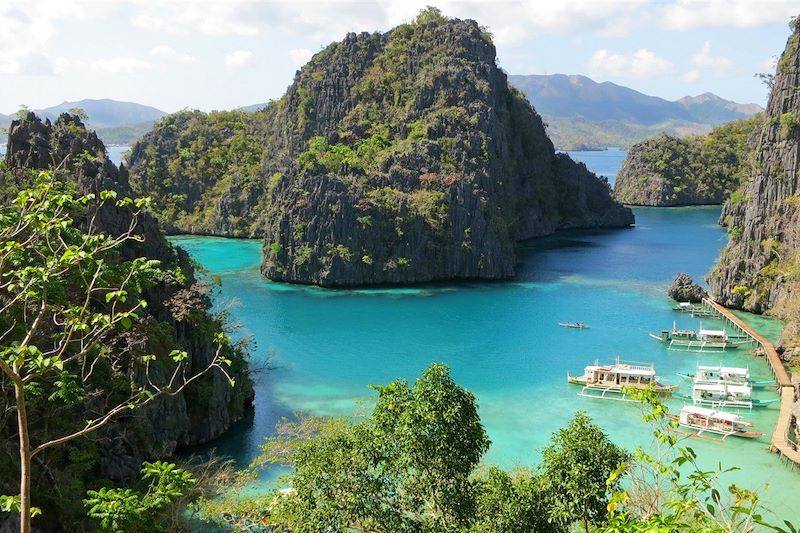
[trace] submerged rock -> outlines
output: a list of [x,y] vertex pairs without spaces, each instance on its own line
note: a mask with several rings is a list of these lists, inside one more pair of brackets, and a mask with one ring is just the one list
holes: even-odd
[[679,302],[685,302],[698,303],[708,296],[707,292],[699,285],[693,282],[692,278],[687,273],[678,273],[668,291],[668,295],[673,299]]

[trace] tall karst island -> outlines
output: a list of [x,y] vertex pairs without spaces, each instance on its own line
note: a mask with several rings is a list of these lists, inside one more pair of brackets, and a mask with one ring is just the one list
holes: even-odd
[[168,117],[133,147],[130,159],[131,182],[137,192],[155,195],[164,226],[176,232],[264,237],[263,272],[269,279],[326,286],[412,283],[459,279],[500,279],[515,276],[516,242],[570,228],[623,228],[634,223],[632,212],[612,198],[608,184],[564,154],[556,154],[539,115],[496,65],[496,51],[488,32],[472,20],[447,19],[432,9],[386,33],[352,33],[318,53],[300,70],[284,96],[257,113],[182,113]]

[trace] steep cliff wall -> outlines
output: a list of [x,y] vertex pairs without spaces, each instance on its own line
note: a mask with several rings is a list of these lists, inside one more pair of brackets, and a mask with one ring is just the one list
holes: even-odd
[[266,211],[264,182],[260,172],[269,139],[264,131],[268,123],[263,112],[247,113],[240,111],[213,112],[208,114],[197,111],[183,111],[166,117],[157,123],[154,128],[132,146],[129,159],[130,163],[131,185],[137,194],[151,196],[155,202],[155,215],[166,232],[244,237],[263,237],[263,216]]
[[332,286],[389,283],[410,283],[459,278],[506,278],[514,275],[516,241],[548,234],[565,227],[623,227],[633,222],[631,213],[611,200],[607,186],[581,166],[555,154],[538,115],[520,93],[509,86],[505,74],[496,67],[494,45],[476,22],[422,17],[413,23],[400,26],[386,34],[354,34],[320,52],[298,73],[283,102],[285,117],[283,134],[275,137],[286,141],[288,157],[269,166],[269,175],[276,175],[265,230],[263,274],[272,279]]
[[[416,282],[464,278],[506,278],[514,275],[516,241],[549,234],[561,228],[625,227],[633,223],[632,212],[612,200],[608,186],[581,166],[554,152],[540,118],[521,94],[511,88],[495,61],[495,49],[489,37],[474,21],[450,20],[427,10],[415,22],[402,25],[385,34],[351,34],[320,52],[298,72],[286,94],[259,115],[259,132],[265,148],[260,183],[253,184],[247,194],[219,194],[220,216],[212,221],[209,233],[230,234],[230,220],[265,238],[263,272],[270,279],[330,286]],[[146,137],[131,157],[134,184],[146,184],[142,169],[152,168],[156,150],[144,145],[156,139]],[[168,172],[173,184],[183,181]],[[216,188],[219,180],[205,188]]]
[[[224,351],[232,361],[228,370],[237,377],[234,388],[220,372],[211,372],[179,395],[160,398],[144,408],[122,417],[86,442],[79,441],[46,453],[44,459],[57,474],[39,469],[35,484],[51,487],[40,495],[39,502],[56,507],[56,514],[79,501],[84,494],[78,490],[65,495],[63,491],[66,486],[80,487],[81,480],[96,478],[123,480],[137,474],[142,460],[169,456],[179,448],[204,443],[220,435],[241,417],[253,394],[244,351],[232,346]],[[207,289],[196,282],[191,261],[182,250],[173,248],[165,239],[156,221],[144,213],[136,230],[142,241],[131,241],[120,250],[124,258],[146,257],[159,260],[167,275],[144,292],[147,318],[141,325],[112,340],[115,349],[131,355],[129,363],[113,370],[110,375],[88,384],[85,404],[75,408],[94,412],[121,390],[130,390],[129,382],[143,379],[137,369],[136,356],[145,354],[166,355],[175,347],[189,352],[191,368],[203,368],[211,362],[216,350],[214,335],[222,329],[221,321],[210,314],[211,303]],[[0,194],[6,202],[14,191],[26,186],[32,178],[31,170],[58,168],[55,172],[82,194],[114,189],[120,197],[132,195],[125,168],[117,169],[105,155],[105,148],[94,132],[86,130],[78,117],[63,114],[54,123],[44,122],[31,113],[24,120],[12,122],[6,157],[7,169],[0,169]],[[118,235],[129,228],[132,216],[128,210],[109,204],[101,208],[94,222],[98,231]],[[36,411],[31,416],[47,421],[49,413]],[[45,427],[68,423],[65,419],[44,422]],[[75,410],[69,419],[80,423],[83,417]],[[169,371],[155,362],[155,374]],[[1,426],[2,433],[15,432],[12,426]],[[73,457],[76,453],[85,459],[78,460]]]
[[707,280],[714,296],[723,304],[758,312],[771,310],[791,321],[783,341],[789,344],[800,344],[797,334],[800,303],[797,299],[800,276],[800,186],[798,174],[800,163],[800,35],[797,24],[793,24],[793,30],[781,58],[766,110],[766,119],[754,137],[755,148],[753,161],[747,170],[748,180],[724,205],[721,220],[728,230],[729,242]]
[[739,185],[746,174],[746,166],[751,158],[753,145],[749,140],[764,118],[760,113],[748,119],[733,122],[717,127],[708,135],[679,138],[664,133],[636,144],[630,150],[618,174],[614,189],[614,197],[621,202],[631,205],[664,206],[722,204]]

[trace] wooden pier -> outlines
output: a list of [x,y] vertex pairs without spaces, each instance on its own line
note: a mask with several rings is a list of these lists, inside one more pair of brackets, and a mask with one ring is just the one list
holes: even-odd
[[778,386],[781,402],[778,420],[772,436],[771,449],[780,454],[796,465],[800,467],[800,453],[789,439],[792,414],[792,407],[795,401],[795,391],[789,375],[784,366],[773,344],[732,313],[725,307],[706,297],[703,301],[703,305],[708,311],[728,325],[751,338],[763,348]]

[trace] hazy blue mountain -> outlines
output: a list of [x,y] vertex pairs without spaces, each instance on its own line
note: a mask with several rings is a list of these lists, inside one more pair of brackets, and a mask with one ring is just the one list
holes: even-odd
[[[88,117],[86,126],[97,131],[99,137],[107,144],[130,145],[138,138],[152,128],[153,124],[168,113],[156,108],[136,103],[119,101],[108,99],[84,99],[78,101],[66,102],[42,109],[33,110],[36,114],[43,118],[48,118],[53,122],[61,113],[77,108],[83,109]],[[0,128],[7,128],[16,116],[0,114]],[[2,135],[3,141],[6,135]]]
[[167,113],[153,107],[131,102],[125,102],[108,99],[85,99],[80,101],[70,102],[64,102],[55,106],[34,111],[40,116],[55,119],[60,114],[74,108],[84,109],[88,116],[88,125],[94,129],[136,124],[147,122],[154,122],[167,114]]
[[740,104],[732,101],[726,100],[712,93],[707,92],[695,97],[686,96],[674,102],[679,104],[685,108],[696,122],[712,124],[716,124],[747,117],[764,110],[762,107],[756,104]]
[[663,132],[679,135],[690,133],[708,133],[712,126],[750,116],[764,109],[756,104],[741,104],[724,99],[711,93],[705,93],[695,97],[686,97],[673,101],[650,95],[610,82],[596,82],[586,76],[555,74],[551,75],[509,75],[509,81],[523,92],[549,125],[549,132],[556,146],[567,149],[591,147],[620,146],[626,147],[647,137]]
[[237,111],[249,112],[253,112],[258,111],[265,109],[268,103],[258,103],[250,105],[236,108]]

